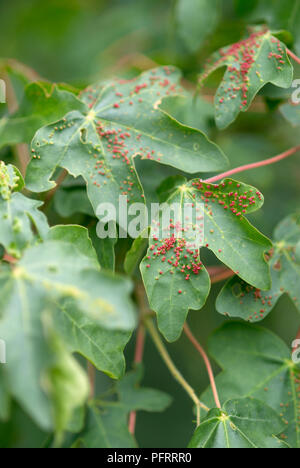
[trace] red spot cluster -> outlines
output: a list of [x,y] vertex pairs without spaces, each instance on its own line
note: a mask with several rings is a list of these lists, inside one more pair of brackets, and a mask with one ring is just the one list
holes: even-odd
[[[133,196],[132,191],[132,187],[136,181],[134,174],[134,168],[132,160],[132,156],[138,153],[145,159],[160,161],[163,156],[161,153],[156,153],[154,149],[149,146],[149,138],[143,147],[143,135],[137,133],[122,125],[123,128],[113,128],[104,121],[101,120],[101,101],[98,100],[104,85],[99,84],[86,89],[81,95],[88,101],[88,109],[94,109],[97,121],[94,122],[97,132],[102,144],[102,148],[95,149],[100,153],[95,155],[96,162],[91,177],[95,186],[101,187],[102,183],[106,184],[108,179],[112,177],[110,166],[112,165],[109,156],[114,160],[119,160],[127,166],[129,175],[120,185],[120,190],[123,195]],[[142,95],[149,95],[153,104],[153,108],[156,100],[156,96],[165,96],[176,93],[180,91],[177,84],[170,81],[169,76],[175,71],[171,68],[167,67],[163,67],[162,69],[149,72],[144,74],[144,81],[140,77],[133,80],[116,80],[111,83],[111,87],[114,97],[121,98],[115,102],[112,102],[111,107],[115,111],[117,120],[119,111],[123,116],[132,113],[128,106],[138,106],[136,113],[140,112],[140,106],[143,101]],[[101,157],[102,150],[106,153],[105,157]],[[148,105],[150,110],[151,104]],[[101,178],[105,178],[103,182]]]
[[[229,99],[235,99],[239,97],[241,101],[240,110],[248,106],[248,94],[250,83],[249,73],[255,66],[256,56],[262,44],[266,31],[254,33],[248,38],[232,45],[225,49],[221,49],[219,53],[219,58],[214,62],[209,61],[202,79],[204,79],[215,69],[223,65],[229,63],[228,68],[230,83],[226,83],[226,87],[222,85],[223,92],[227,94]],[[270,52],[268,58],[276,61],[276,66],[278,70],[282,70],[281,65],[285,63],[284,58],[284,51],[279,40],[272,36],[271,42],[277,45],[278,53]],[[225,103],[225,99],[223,96],[219,101],[220,105]],[[258,77],[261,76],[258,68],[255,72]]]
[[[169,238],[158,241],[158,238],[154,238],[154,243],[150,248],[151,253],[148,257],[148,260],[158,260],[163,264],[169,264],[171,268],[170,274],[174,274],[176,269],[177,270],[184,275],[186,281],[190,280],[191,275],[198,275],[202,269],[203,265],[199,257],[199,249],[191,249],[188,245],[185,239],[181,238],[177,239],[174,234]],[[159,275],[163,275],[163,271],[159,271]],[[152,267],[150,263],[147,267],[148,268]]]
[[254,287],[245,284],[245,288],[239,297],[240,297],[240,304],[243,305],[245,297],[250,295],[254,301],[257,305],[257,310],[255,310],[254,314],[249,316],[247,320],[251,321],[264,319],[264,317],[270,310],[274,306],[279,294],[269,295]]
[[218,204],[222,206],[224,210],[230,210],[235,216],[240,217],[247,213],[247,209],[253,205],[255,205],[257,201],[262,199],[261,193],[252,189],[245,191],[241,191],[241,184],[237,184],[231,181],[222,183],[218,185],[205,184],[200,180],[193,182],[193,186],[198,190],[202,192],[201,198],[204,203],[206,208],[210,209],[210,214],[213,215],[211,208],[212,208],[211,204]]

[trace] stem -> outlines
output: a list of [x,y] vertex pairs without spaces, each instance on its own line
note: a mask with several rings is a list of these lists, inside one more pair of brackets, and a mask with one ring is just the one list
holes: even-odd
[[300,64],[300,58],[293,53],[292,51],[287,48],[287,53],[293,60],[299,64]]
[[[140,364],[142,361],[144,352],[145,338],[145,327],[143,323],[140,323],[137,333],[136,345],[134,361],[135,364]],[[133,436],[135,432],[136,420],[136,411],[131,411],[129,417],[128,427],[129,431]]]
[[204,361],[208,374],[213,394],[213,395],[216,405],[217,408],[221,409],[221,406],[215,382],[213,371],[208,357],[205,351],[197,340],[192,333],[186,322],[184,326],[184,331],[186,335],[190,341],[196,349],[201,355]]
[[204,409],[205,411],[209,411],[209,408],[200,401],[197,396],[194,390],[183,377],[174,364],[159,335],[157,331],[152,322],[153,321],[147,320],[146,325],[155,345],[164,361],[170,372],[173,376],[184,389],[190,397],[196,406],[197,410],[197,427],[200,423],[200,408]]
[[56,181],[56,185],[53,189],[49,191],[45,198],[44,202],[43,211],[45,211],[48,207],[52,200],[56,192],[59,188],[65,179],[67,177],[68,173],[65,169],[63,169],[60,174]]
[[6,262],[11,264],[15,264],[17,261],[17,259],[5,253],[3,259]]
[[208,267],[207,270],[210,276],[211,282],[211,284],[215,284],[222,281],[227,279],[230,278],[236,274],[231,270],[226,267]]
[[91,364],[88,360],[88,377],[90,385],[90,398],[93,399],[94,399],[95,395],[95,386],[96,370],[92,363]]
[[143,323],[140,323],[137,333],[136,345],[134,361],[135,364],[139,364],[142,362],[143,358],[145,342],[145,327]]
[[245,165],[231,170],[219,175],[203,181],[206,183],[210,183],[215,182],[230,176],[234,174],[250,170],[269,165],[276,163],[296,153],[300,150],[300,145],[290,149],[283,153],[269,159],[251,164]]
[[[134,360],[134,364],[139,364],[142,362],[144,353],[146,332],[145,334],[145,326],[143,321],[143,317],[147,314],[147,308],[145,302],[145,293],[144,289],[142,285],[138,284],[136,287],[136,296],[139,307],[140,315],[140,321],[139,326],[137,332],[135,353]],[[135,431],[136,421],[136,411],[132,411],[129,416],[129,420],[128,427],[130,434],[134,435]]]
[[[299,340],[300,338],[300,327],[295,338],[295,340]],[[298,348],[300,346],[297,346],[291,351],[295,352]]]
[[[25,176],[27,165],[29,160],[29,156],[28,145],[24,144],[18,144],[13,147],[13,151],[18,161],[19,168],[23,177]],[[9,113],[11,114],[15,113],[18,109],[19,105],[18,106],[17,98],[12,85],[11,81],[6,73],[4,73],[4,81],[6,82],[7,96],[7,105]]]

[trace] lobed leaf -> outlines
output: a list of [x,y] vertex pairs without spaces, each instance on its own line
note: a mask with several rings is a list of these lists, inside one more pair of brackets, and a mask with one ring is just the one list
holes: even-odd
[[[281,339],[266,329],[242,323],[232,322],[225,324],[213,334],[209,341],[209,351],[211,355],[218,363],[223,370],[216,378],[216,383],[222,404],[230,399],[249,397],[257,398],[274,409],[281,417],[285,426],[279,437],[292,447],[299,448],[300,444],[299,405],[300,399],[299,387],[300,367],[291,360],[291,351]],[[201,400],[211,407],[215,404],[210,388],[203,393]]]
[[271,272],[272,286],[270,290],[266,291],[262,291],[246,283],[246,282],[235,276],[226,283],[217,299],[216,306],[218,312],[233,317],[239,317],[245,320],[253,322],[259,321],[265,318],[273,309],[282,295],[286,293],[290,296],[299,312],[300,312],[300,262],[297,256],[297,247],[300,241],[300,216],[296,214],[288,217],[276,228],[274,235],[274,247],[269,255],[269,263]]
[[171,398],[163,392],[157,390],[146,388],[140,388],[139,383],[143,375],[143,371],[141,365],[136,370],[125,375],[122,381],[117,385],[116,389],[118,396],[118,401],[107,401],[93,402],[90,404],[85,428],[79,436],[76,445],[80,444],[86,448],[132,448],[136,447],[136,442],[133,436],[129,433],[128,426],[128,417],[130,412],[141,410],[151,412],[160,412],[165,410],[171,403]]
[[0,285],[2,293],[0,300],[0,337],[5,340],[9,355],[8,362],[4,369],[4,381],[1,386],[6,385],[9,392],[43,429],[50,430],[54,428],[59,432],[66,428],[75,408],[83,404],[85,391],[85,378],[70,353],[77,351],[84,355],[99,368],[112,377],[119,378],[124,371],[123,349],[135,324],[134,310],[130,299],[131,287],[127,280],[100,271],[96,253],[93,248],[86,229],[79,226],[56,226],[50,230],[46,239],[42,244],[29,248],[19,262],[12,267],[4,263],[0,263]]
[[240,112],[244,112],[248,110],[254,98],[257,94],[267,83],[271,83],[279,87],[288,88],[291,86],[293,78],[293,69],[286,51],[285,45],[272,35],[271,31],[260,31],[254,33],[248,38],[239,42],[224,48],[213,54],[206,64],[204,73],[199,78],[200,83],[209,75],[220,67],[226,66],[227,69],[215,96],[215,117],[218,128],[223,129],[229,126],[237,117]]
[[81,175],[87,183],[87,191],[95,212],[101,201],[111,202],[116,206],[120,195],[127,195],[129,202],[143,202],[144,197],[138,177],[135,170],[134,157],[139,154],[142,159],[149,159],[190,172],[218,171],[228,164],[226,158],[218,147],[209,141],[203,133],[197,130],[181,125],[158,107],[163,97],[180,92],[179,73],[171,67],[162,67],[145,73],[133,81],[117,80],[99,84],[87,89],[81,96],[86,108],[80,112],[75,110],[67,114],[61,121],[38,130],[32,143],[33,157],[29,165],[26,176],[27,187],[34,192],[48,191],[56,185],[51,179],[57,166],[63,167],[75,176]]
[[188,230],[184,232],[178,237],[178,226],[175,222],[169,224],[169,237],[158,237],[153,228],[148,252],[141,265],[141,271],[151,307],[158,315],[158,326],[168,341],[174,341],[179,337],[189,309],[199,310],[205,303],[210,290],[209,276],[200,258],[200,245],[190,240],[190,236],[196,229],[203,237],[203,245],[214,252],[217,258],[243,278],[252,284],[267,290],[270,286],[269,267],[264,257],[265,252],[273,245],[249,223],[244,216],[260,208],[263,203],[263,196],[253,187],[227,178],[218,185],[208,184],[196,179],[182,185],[182,177],[167,180],[159,192],[168,194],[167,204],[160,212],[157,225],[162,225],[161,221],[170,206],[177,203],[179,207],[181,223],[183,222],[185,209],[189,205],[195,206],[197,218]]
[[234,399],[226,402],[223,409],[214,409],[210,410],[195,432],[189,445],[189,448],[251,448],[289,448],[275,436],[283,429],[283,423],[281,419],[274,410],[258,400],[250,398]]
[[4,117],[0,121],[0,147],[22,143],[30,143],[37,130],[42,127],[56,121],[72,110],[81,110],[85,107],[76,96],[69,91],[64,89],[61,85],[52,84],[45,82],[37,82],[28,84],[25,88],[25,92],[19,109],[13,115]]

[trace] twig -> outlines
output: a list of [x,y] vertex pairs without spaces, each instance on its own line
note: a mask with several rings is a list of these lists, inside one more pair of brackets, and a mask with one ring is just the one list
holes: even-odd
[[184,389],[190,397],[196,406],[197,412],[197,427],[200,423],[200,408],[204,409],[205,411],[209,411],[209,408],[199,400],[194,390],[188,383],[184,378],[176,367],[172,360],[161,339],[158,333],[151,320],[147,319],[146,324],[147,328],[161,356],[164,361],[170,372],[173,376]]
[[300,64],[300,58],[293,53],[292,51],[287,48],[287,53],[296,63]]
[[300,149],[300,145],[292,148],[281,154],[266,160],[242,166],[231,170],[214,177],[204,180],[205,183],[213,183],[230,176],[238,173],[250,170],[269,165],[276,163],[284,159],[297,153]]
[[210,362],[208,357],[205,351],[197,340],[192,333],[186,322],[184,326],[184,331],[186,335],[190,341],[196,349],[201,355],[204,361],[208,374],[214,398],[216,405],[217,408],[221,408],[221,406],[215,382],[214,376]]

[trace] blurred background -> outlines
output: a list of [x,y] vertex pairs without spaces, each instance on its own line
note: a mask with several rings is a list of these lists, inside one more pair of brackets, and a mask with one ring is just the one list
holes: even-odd
[[[300,23],[291,19],[295,2],[288,0],[218,0],[212,2],[212,11],[203,10],[201,15],[190,17],[193,41],[178,19],[179,2],[172,0],[16,0],[0,0],[0,30],[1,58],[14,59],[24,64],[45,80],[68,83],[77,88],[82,88],[92,82],[116,75],[130,77],[161,64],[177,65],[183,71],[185,87],[192,93],[195,89],[197,76],[210,53],[221,47],[241,39],[249,32],[248,25],[266,22],[274,29],[288,29],[294,36],[286,34],[286,40],[300,52],[300,37],[296,41]],[[222,148],[229,158],[232,167],[265,159],[300,143],[299,131],[284,120],[278,108],[282,101],[291,95],[291,90],[283,90],[268,86],[264,88],[247,114],[243,114],[226,130],[221,132],[216,129],[213,116],[213,96],[222,74],[222,70],[213,75],[206,84],[196,104],[192,106],[192,100],[187,100],[184,109],[178,109],[173,113],[182,122],[203,130]],[[137,419],[137,439],[141,447],[184,447],[193,433],[192,406],[188,398],[169,374],[148,338],[146,346],[144,384],[170,393],[174,399],[172,406],[162,414],[139,413]],[[263,209],[251,216],[251,221],[266,235],[271,237],[275,226],[287,215],[299,209],[300,181],[299,155],[279,164],[243,174],[239,178],[259,188],[266,197]],[[19,407],[15,406],[12,419],[7,424],[0,424],[0,447],[40,447],[47,438],[28,418]],[[185,337],[167,347],[179,368],[199,394],[209,385],[205,369],[195,351]],[[260,324],[274,331],[290,346],[300,324],[300,317],[289,298],[283,297],[272,314]],[[222,284],[214,287],[204,310],[189,313],[189,323],[204,346],[210,333],[226,319],[215,311],[215,300]],[[64,190],[72,190],[74,183],[69,179],[62,188],[55,205],[51,207],[50,217],[52,224],[74,222],[87,225],[92,217],[82,189],[82,213],[66,212],[64,204]],[[138,161],[137,166],[149,200],[156,201],[156,189],[165,178],[176,173],[173,169],[147,161]],[[117,269],[121,271],[125,252],[130,245],[124,241],[117,244]],[[24,83],[17,73],[12,72],[18,99],[22,98]],[[96,389],[100,392],[110,385],[109,379],[98,373]],[[5,147],[0,153],[0,159],[11,162],[15,155]],[[126,349],[128,368],[132,362],[134,338]],[[206,253],[206,265],[217,265],[217,259]],[[295,78],[300,78],[300,70],[295,68]],[[5,105],[0,105],[0,115],[5,112]],[[209,32],[206,26],[210,20]]]

